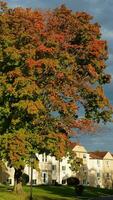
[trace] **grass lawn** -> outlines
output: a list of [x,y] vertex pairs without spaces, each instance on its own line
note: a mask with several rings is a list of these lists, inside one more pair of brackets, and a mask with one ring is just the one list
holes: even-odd
[[[77,197],[74,192],[74,188],[66,186],[38,186],[33,188],[33,200],[80,200],[87,199],[87,200],[93,197],[104,196],[109,195],[113,195],[113,190],[102,189],[96,188],[86,187],[82,196],[81,197]],[[0,186],[0,200],[29,200],[29,187],[24,187],[24,194],[20,196],[15,194],[15,193],[10,190],[7,189],[10,189],[5,186]]]
[[113,195],[113,190],[111,189],[107,189],[97,188],[89,187],[85,187],[85,189],[83,195],[81,196],[84,196],[78,199],[84,199],[86,196],[86,199],[89,199],[93,197],[106,196],[108,196]]

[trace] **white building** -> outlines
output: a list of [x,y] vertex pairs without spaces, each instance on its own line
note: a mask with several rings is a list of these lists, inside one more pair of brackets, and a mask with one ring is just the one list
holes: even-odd
[[[58,184],[66,183],[66,179],[71,176],[72,173],[70,169],[70,164],[68,162],[68,157],[65,158],[64,156],[61,161],[57,160],[56,160],[55,156],[46,155],[45,153],[43,154],[35,155],[38,157],[39,163],[39,169],[38,171],[34,169],[33,170],[33,183],[34,185],[45,184],[51,184],[60,183]],[[14,168],[11,168],[7,167],[7,170],[9,175],[8,179],[8,183],[11,185],[14,185]],[[31,167],[27,165],[26,165],[24,169],[24,173],[28,174],[29,176],[29,185],[31,181]]]
[[[74,176],[78,177],[81,183],[81,184],[93,186],[93,187],[112,188],[113,184],[113,157],[111,153],[109,152],[88,152],[85,148],[85,147],[79,144],[75,144],[73,150],[76,154],[76,157],[82,158],[83,160],[83,164],[80,169],[78,173],[73,173],[70,168],[69,159],[68,157],[64,158],[63,157],[61,161],[55,160],[57,159],[53,156],[48,155],[44,154],[35,154],[38,158],[39,162],[39,169],[38,171],[34,169],[33,170],[33,183],[34,185],[45,184],[55,184],[56,182],[60,184],[66,184],[66,179],[74,175]],[[9,174],[8,181],[10,185],[14,185],[14,168],[11,168],[7,167],[7,174]],[[29,183],[30,185],[31,179],[30,181],[31,173],[31,167],[26,165],[23,172],[29,175]]]
[[90,157],[89,158],[88,175],[89,173],[88,177],[89,185],[92,186],[100,187],[105,188],[105,187],[110,188],[112,188],[113,176],[113,157],[110,152],[90,152],[89,155]]

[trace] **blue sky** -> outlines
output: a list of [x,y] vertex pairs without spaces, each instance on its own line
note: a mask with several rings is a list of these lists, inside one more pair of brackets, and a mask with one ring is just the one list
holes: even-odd
[[[74,11],[85,11],[89,13],[93,16],[94,16],[94,21],[97,21],[101,26],[102,38],[107,40],[108,42],[109,56],[108,62],[107,60],[108,67],[106,71],[110,73],[113,79],[113,21],[112,23],[113,15],[113,0],[62,0],[7,0],[7,3],[8,1],[10,7],[19,7],[17,6],[26,7],[48,9],[54,8],[62,4],[65,4]],[[113,125],[109,123],[109,124],[101,126],[101,131],[92,135],[87,135],[89,134],[83,135],[78,135],[76,140],[80,140],[80,142],[86,146],[89,150],[105,150],[112,151],[113,153],[113,139],[112,141],[113,135]],[[105,88],[106,95],[108,96],[112,104],[113,104],[113,80],[110,85],[106,85]]]

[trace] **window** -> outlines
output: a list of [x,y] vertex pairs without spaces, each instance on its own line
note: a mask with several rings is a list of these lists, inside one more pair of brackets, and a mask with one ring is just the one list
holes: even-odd
[[65,171],[66,170],[66,166],[62,166],[62,170]]
[[86,185],[87,184],[87,180],[85,179],[83,179],[83,184]]
[[62,184],[66,184],[67,182],[66,178],[65,180],[64,178],[62,181]]
[[100,188],[100,185],[98,183],[97,188]]
[[87,173],[88,172],[84,171],[84,175],[87,175]]
[[86,154],[83,154],[83,158],[86,158]]
[[89,185],[89,182],[87,182],[87,185]]
[[56,165],[52,165],[52,170],[56,170]]
[[10,184],[11,186],[12,182],[12,179],[9,178],[7,181],[9,185]]
[[33,185],[36,185],[37,184],[37,180],[35,179],[33,179],[32,182]]
[[87,168],[85,167],[83,167],[83,172],[87,174]]
[[97,177],[100,178],[100,173],[97,173]]
[[52,181],[52,185],[56,185],[56,179],[55,179],[53,180]]
[[46,154],[42,154],[42,162],[47,162],[47,155]]
[[100,166],[100,160],[97,160],[97,165]]
[[109,161],[106,161],[107,166],[109,167]]
[[42,177],[43,183],[47,183],[48,181],[48,176],[47,172],[42,172]]
[[47,162],[47,155],[45,155],[45,162]]
[[44,162],[44,154],[42,154],[42,162]]

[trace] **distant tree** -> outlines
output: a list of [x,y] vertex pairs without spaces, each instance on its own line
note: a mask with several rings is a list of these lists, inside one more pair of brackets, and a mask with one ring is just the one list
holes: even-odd
[[70,168],[73,173],[73,174],[77,176],[80,172],[81,169],[83,165],[83,159],[79,157],[77,157],[76,153],[74,151],[70,151],[69,156],[69,160]]
[[5,183],[6,185],[7,181],[7,180],[9,176],[7,168],[4,162],[2,162],[4,161],[0,159],[0,183],[4,184]]
[[[102,121],[106,122],[111,120],[112,110],[109,101],[104,94],[103,85],[110,82],[110,75],[105,73],[106,66],[105,61],[108,56],[106,41],[101,40],[100,26],[96,23],[91,22],[92,17],[88,14],[84,12],[73,12],[63,5],[60,7],[50,11],[46,11],[18,8],[12,9],[7,7],[6,3],[0,1],[0,144],[0,152],[3,159],[7,160],[9,165],[15,167],[15,183],[19,183],[21,174],[20,172],[29,161],[30,154],[37,152],[41,153],[44,152],[53,154],[59,159],[67,153],[69,140],[72,133],[72,128],[87,130],[91,128],[93,123]],[[79,108],[81,104],[85,108],[84,117],[80,118],[79,113]]]

